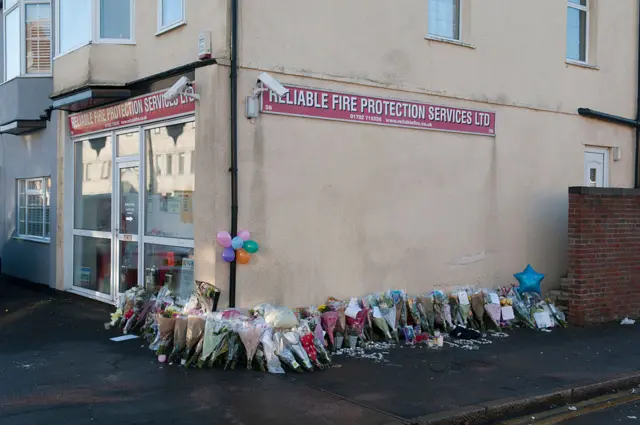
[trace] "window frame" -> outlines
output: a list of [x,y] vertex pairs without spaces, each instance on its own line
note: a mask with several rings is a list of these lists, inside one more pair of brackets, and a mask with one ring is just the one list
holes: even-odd
[[[88,45],[93,44],[107,44],[136,45],[135,32],[135,6],[136,0],[130,0],[130,38],[126,39],[100,38],[100,33],[100,0],[89,0],[91,9],[90,12],[90,35],[89,40],[80,43],[62,52],[60,46],[60,0],[55,0],[55,19],[54,23],[55,45],[53,53],[53,60],[63,56]],[[35,1],[33,0],[24,0],[27,1]]]
[[[20,77],[51,77],[52,73],[54,54],[54,17],[52,13],[52,0],[18,0],[10,8],[6,9],[2,3],[2,20],[3,25],[2,34],[3,68],[3,74],[2,83],[7,82]],[[50,61],[51,67],[49,72],[37,73],[27,73],[26,65],[27,61],[26,42],[26,5],[36,5],[38,4],[49,5],[50,39]],[[7,78],[7,51],[6,47],[7,33],[6,16],[16,10],[18,10],[19,22],[19,37],[20,41],[19,52],[20,70],[18,75]]]
[[[589,55],[590,13],[589,9],[590,7],[590,0],[585,0],[586,5],[577,4],[567,0],[567,6],[566,13],[571,8],[580,11],[585,12],[585,28],[584,57],[585,57],[584,61],[577,59],[569,58],[567,50],[565,52],[565,60],[570,62],[584,65],[589,63]],[[565,38],[565,44],[569,41]]]
[[157,36],[165,33],[183,25],[186,25],[187,22],[186,17],[186,0],[181,0],[182,10],[182,19],[167,25],[163,26],[162,20],[163,10],[163,0],[157,0],[157,31],[155,35]]
[[[51,192],[50,188],[51,176],[44,176],[33,178],[20,178],[16,179],[16,226],[14,234],[14,238],[28,240],[45,243],[50,243],[51,227]],[[38,195],[43,198],[42,213],[42,228],[43,236],[30,235],[28,232],[28,214],[28,195]],[[20,233],[20,209],[25,208],[25,216],[24,225],[25,233]],[[28,189],[28,184],[40,180],[41,186],[41,190]],[[25,195],[25,206],[20,203],[20,195]],[[46,211],[47,206],[49,209],[49,222],[45,221],[47,216]],[[20,191],[20,182],[24,182],[24,192]],[[47,226],[49,230],[49,236],[44,236]],[[49,194],[47,197],[47,190],[49,190]],[[46,204],[48,200],[49,205]]]
[[[427,16],[427,38],[438,39],[447,41],[451,41],[457,43],[463,43],[462,36],[463,12],[463,6],[464,0],[457,0],[457,38],[452,38],[436,34],[431,32],[428,22],[429,18]],[[431,0],[427,0],[427,12],[429,8],[429,4]]]
[[135,0],[129,0],[130,6],[130,37],[127,39],[101,38],[101,9],[100,4],[101,0],[94,0],[94,11],[95,19],[94,24],[92,27],[93,40],[100,44],[136,44],[135,39]]

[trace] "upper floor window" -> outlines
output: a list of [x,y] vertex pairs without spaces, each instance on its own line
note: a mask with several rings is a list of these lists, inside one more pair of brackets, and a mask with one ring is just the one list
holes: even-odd
[[185,0],[158,0],[158,32],[165,31],[185,23]]
[[583,62],[587,62],[588,22],[589,19],[588,0],[568,0],[567,15],[567,59]]
[[119,43],[126,44],[133,43],[133,14],[134,0],[57,0],[57,54],[60,55],[76,49],[92,42],[97,43]]
[[461,17],[460,10],[460,0],[428,0],[428,34],[434,36],[454,40],[460,40],[460,21]]
[[51,15],[49,2],[44,0],[7,0],[4,4],[3,12],[4,26],[4,46],[5,56],[4,69],[5,81],[25,74],[51,74]]

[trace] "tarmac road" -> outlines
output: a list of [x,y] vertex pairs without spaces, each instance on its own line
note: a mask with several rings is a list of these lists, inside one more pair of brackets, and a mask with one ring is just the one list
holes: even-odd
[[631,425],[640,424],[640,391],[631,391],[627,390],[597,397],[574,404],[557,406],[515,419],[497,422],[496,425],[615,425],[620,424]]
[[615,425],[617,424],[632,425],[640,424],[640,400],[632,403],[619,405],[614,407],[571,419],[560,423],[563,425]]

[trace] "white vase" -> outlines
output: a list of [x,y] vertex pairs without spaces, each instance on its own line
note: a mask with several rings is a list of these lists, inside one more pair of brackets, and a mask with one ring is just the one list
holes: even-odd
[[336,336],[335,341],[335,349],[341,349],[343,345],[344,339],[344,337],[342,336]]

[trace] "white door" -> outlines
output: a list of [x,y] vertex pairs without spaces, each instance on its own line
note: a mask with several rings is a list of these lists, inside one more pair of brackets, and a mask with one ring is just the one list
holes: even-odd
[[140,177],[138,160],[117,163],[116,187],[116,203],[115,210],[116,214],[115,229],[115,253],[114,257],[117,274],[117,290],[112,291],[118,295],[140,283],[139,266],[139,248],[138,244],[139,238],[139,222]]
[[584,185],[588,187],[608,187],[608,151],[605,149],[591,149],[584,152]]

